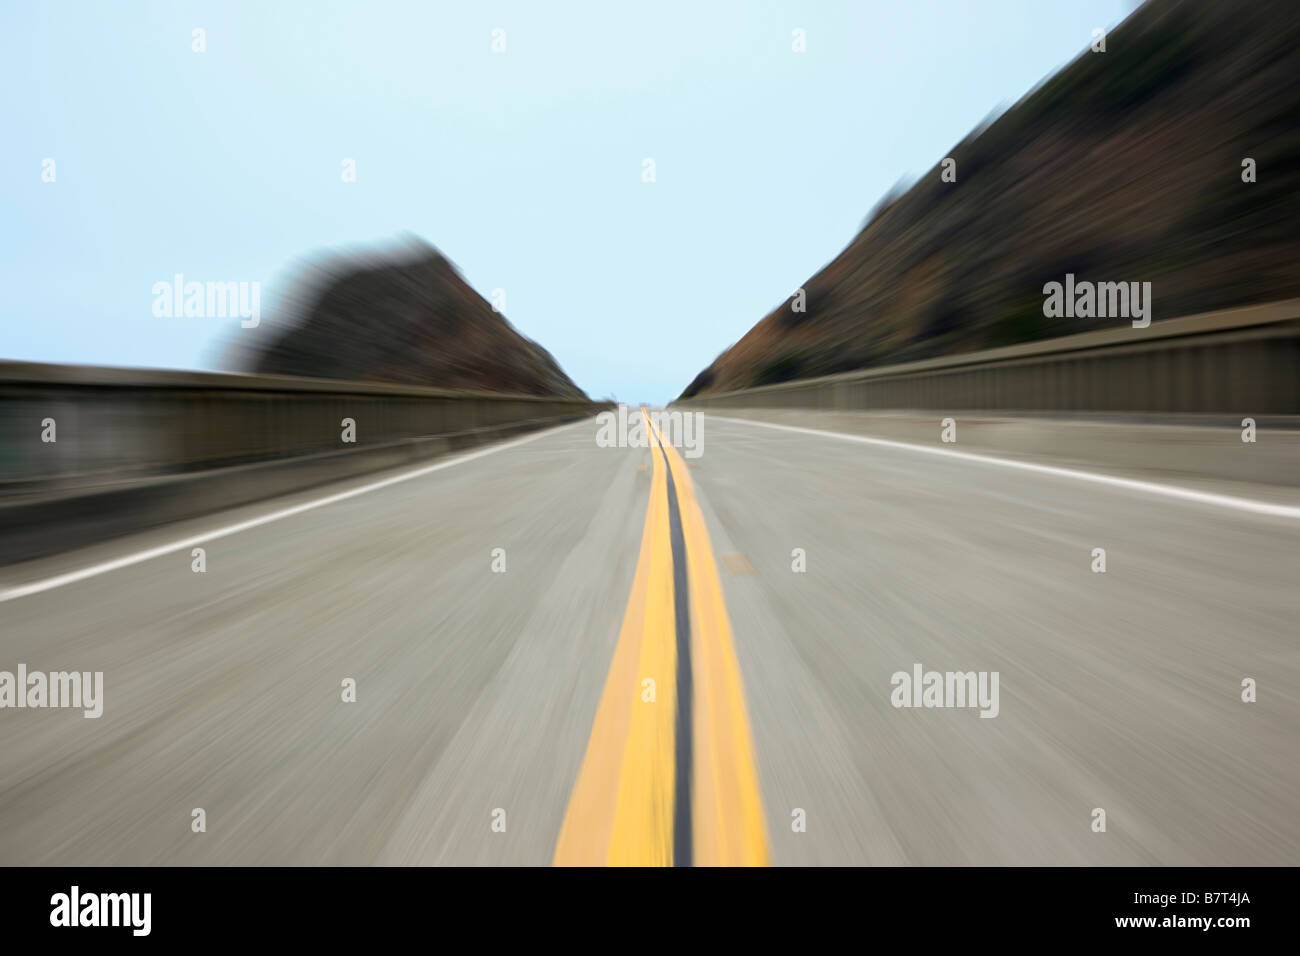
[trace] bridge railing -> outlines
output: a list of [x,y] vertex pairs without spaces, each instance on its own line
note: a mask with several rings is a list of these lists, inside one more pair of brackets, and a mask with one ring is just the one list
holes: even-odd
[[696,408],[811,408],[829,410],[931,410],[1013,412],[1300,415],[1300,298],[1278,302],[1153,322],[1145,329],[1122,327],[1000,348],[690,398],[675,404]]
[[274,376],[68,366],[0,362],[0,565],[23,561],[156,526],[443,454],[529,430],[593,415],[608,405],[584,400]]
[[[193,471],[315,454],[368,450],[458,436],[471,436],[592,414],[604,405],[581,400],[274,376],[68,366],[0,362],[0,494],[25,491],[35,484],[45,488]],[[354,423],[347,435],[344,419]]]

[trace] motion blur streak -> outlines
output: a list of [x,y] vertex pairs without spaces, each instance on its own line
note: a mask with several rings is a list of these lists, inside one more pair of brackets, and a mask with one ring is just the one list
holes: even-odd
[[712,416],[723,421],[885,447],[904,449],[924,454],[945,456],[1041,474],[1087,481],[1209,505],[1274,517],[1300,519],[1300,506],[1283,505],[1235,496],[1197,491],[1173,485],[1138,480],[987,455],[812,428],[741,419]]
[[[653,472],[638,565],[613,660],[591,732],[590,741],[557,844],[554,862],[558,865],[672,865],[673,843],[676,648],[673,617],[674,597],[667,505],[666,475],[659,455],[652,454]],[[653,691],[642,683],[651,680]]]
[[[549,429],[518,439],[414,469],[356,487],[205,532],[78,569],[20,585],[0,589],[0,603],[50,590],[232,535],[276,521],[420,477],[535,440],[556,429]],[[574,426],[562,425],[560,429]]]
[[[690,839],[691,862],[698,865],[767,865],[768,857],[755,763],[739,674],[713,552],[683,459],[642,409],[643,426],[653,437],[653,474],[640,560],[620,637],[579,777],[561,831],[554,862],[559,865],[667,865],[673,863],[675,792],[674,751],[683,742],[675,738],[673,721],[677,697],[674,606],[673,554],[670,545],[667,467],[672,469],[687,556],[693,706],[685,712],[691,715]],[[657,685],[657,694],[647,698],[646,676]],[[639,664],[631,668],[639,646]]]
[[[713,419],[706,453],[685,469],[671,452],[693,577],[696,746],[695,863],[706,863],[711,734],[728,727],[738,745],[740,694],[726,695],[707,642],[709,608],[730,622],[772,864],[1289,864],[1300,858],[1300,765],[1293,759],[1300,726],[1300,659],[1294,646],[1300,525],[1094,482],[1063,481],[949,457]],[[614,822],[631,722],[673,713],[670,574],[661,500],[667,473],[657,448],[599,448],[595,420],[210,542],[206,573],[193,573],[186,552],[122,567],[3,605],[3,667],[104,672],[104,712],[97,721],[72,711],[10,710],[0,722],[0,861],[9,864],[532,864],[609,861]],[[1000,672],[1001,707],[995,720],[968,710],[893,709],[889,675],[918,663],[935,670]],[[718,743],[724,827],[746,820],[741,775]],[[662,641],[655,705],[640,698],[652,625]],[[42,563],[45,577],[89,563],[74,552]],[[162,542],[147,532],[103,547],[144,552]],[[828,416],[810,411],[783,421],[824,431]],[[1107,549],[1107,573],[1089,572],[1092,548]],[[1258,703],[1241,702],[1242,679],[1258,680]],[[190,832],[191,809],[207,811],[207,833]],[[1108,833],[1089,829],[1094,807],[1108,812]],[[339,701],[343,679],[356,679],[356,703]],[[806,573],[793,572],[791,549],[807,552]],[[494,548],[505,552],[505,573],[491,571]],[[666,863],[667,828],[659,829],[659,861]],[[710,604],[711,568],[722,598]],[[491,830],[497,808],[509,824]]]
[[741,679],[715,558],[687,466],[680,453],[655,429],[672,469],[681,511],[688,559],[695,702],[693,804],[695,865],[710,866],[767,865],[769,861],[761,798]]

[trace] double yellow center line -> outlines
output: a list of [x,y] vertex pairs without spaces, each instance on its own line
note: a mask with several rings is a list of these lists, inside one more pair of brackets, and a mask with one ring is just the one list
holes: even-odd
[[553,860],[559,865],[767,865],[768,854],[763,813],[741,679],[713,551],[685,463],[642,410],[645,427],[652,440],[653,473],[638,564],[618,640],[585,755],[562,826]]

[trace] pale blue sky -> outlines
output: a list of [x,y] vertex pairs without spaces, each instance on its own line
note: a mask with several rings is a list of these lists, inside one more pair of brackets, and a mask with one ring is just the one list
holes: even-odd
[[[891,2],[468,2],[22,2],[0,0],[0,284],[0,359],[212,369],[239,326],[235,319],[154,318],[151,286],[181,271],[188,279],[260,281],[267,313],[304,256],[416,234],[438,246],[482,295],[502,287],[511,323],[550,351],[589,395],[661,402],[676,396],[695,374],[847,244],[877,199],[899,179],[925,171],[992,111],[1008,105],[1087,46],[1093,26],[1112,26],[1135,7],[1130,0],[895,0]],[[344,157],[356,158],[357,183],[340,181]],[[207,52],[191,52],[192,28],[206,29]],[[656,160],[657,183],[640,181],[645,156]],[[807,53],[791,52],[793,29],[807,31]],[[56,160],[57,182],[41,183],[41,162]],[[495,27],[506,30],[506,53],[490,50]]]

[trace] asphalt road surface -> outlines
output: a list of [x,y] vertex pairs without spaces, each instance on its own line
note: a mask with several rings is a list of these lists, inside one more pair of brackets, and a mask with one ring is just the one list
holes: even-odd
[[[1300,513],[1271,513],[1058,473],[709,417],[699,458],[665,447],[602,447],[589,420],[414,469],[332,486],[13,568],[0,575],[0,672],[103,672],[101,717],[55,707],[0,708],[0,864],[1300,864]],[[896,674],[934,671],[997,677],[995,706],[898,706]]]

